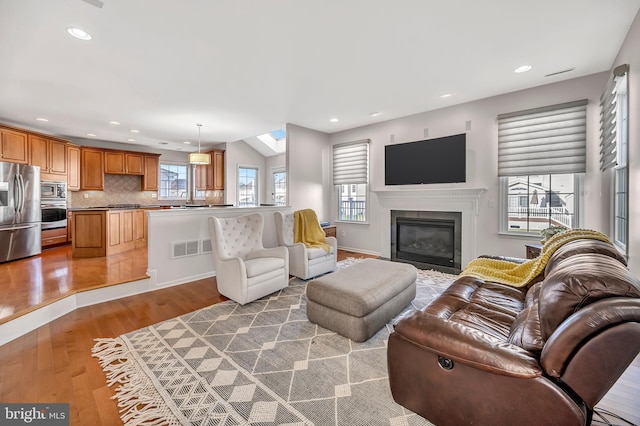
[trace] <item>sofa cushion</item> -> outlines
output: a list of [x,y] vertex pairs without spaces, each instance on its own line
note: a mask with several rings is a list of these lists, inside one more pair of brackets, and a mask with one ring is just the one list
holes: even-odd
[[640,281],[631,275],[624,265],[614,258],[600,254],[589,253],[575,255],[558,262],[542,284],[538,300],[541,336],[546,341],[566,318],[586,306],[598,300],[611,297],[640,297]]
[[246,269],[247,275],[249,278],[264,274],[272,271],[284,268],[285,264],[284,259],[280,258],[270,257],[266,257],[264,258],[257,258],[244,261]]
[[539,311],[537,302],[533,304],[527,307],[520,312],[513,323],[510,332],[508,340],[511,344],[516,345],[531,352],[539,358],[544,345],[544,341],[541,336],[540,327]]
[[307,248],[307,256],[309,260],[312,260],[318,258],[327,256],[334,253],[334,247],[330,245],[330,251],[328,252],[322,248]]

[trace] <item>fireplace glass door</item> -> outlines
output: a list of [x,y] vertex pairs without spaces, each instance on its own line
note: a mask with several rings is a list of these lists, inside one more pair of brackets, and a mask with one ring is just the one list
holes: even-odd
[[437,220],[413,218],[406,218],[398,217],[396,221],[397,229],[397,234],[396,257],[400,259],[437,265],[454,267],[455,245],[454,233],[455,223],[453,220]]

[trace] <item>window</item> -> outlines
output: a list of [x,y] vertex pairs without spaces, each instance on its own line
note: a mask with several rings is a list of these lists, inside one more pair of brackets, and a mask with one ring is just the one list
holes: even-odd
[[238,206],[258,206],[259,201],[258,198],[258,169],[253,167],[247,167],[239,166],[238,171],[238,187],[237,191],[238,195]]
[[164,199],[188,199],[189,187],[188,174],[189,166],[176,164],[160,163],[160,179],[159,198]]
[[368,171],[368,167],[369,139],[343,144],[333,145],[333,180],[338,196],[338,212],[337,217],[339,221],[360,222],[367,222]]
[[622,65],[615,68],[600,101],[601,113],[601,133],[600,154],[601,170],[606,173],[612,173],[612,194],[611,231],[613,242],[623,253],[627,254],[629,220],[628,209],[628,77],[628,65]]
[[586,167],[586,101],[577,101],[563,104],[506,114],[498,115],[498,171],[501,181],[502,212],[500,230],[505,233],[540,235],[541,230],[551,226],[563,226],[569,228],[580,227],[580,198],[583,178]]
[[287,199],[286,201],[287,176],[287,172],[283,168],[278,170],[274,170],[272,174],[273,187],[272,190],[272,202],[277,205],[282,206],[286,205]]
[[549,174],[541,175],[510,176],[502,178],[507,199],[506,232],[533,233],[538,236],[541,230],[553,226],[562,226],[568,228],[576,228],[576,212],[579,208],[576,204],[576,190],[580,185],[580,181],[575,174]]

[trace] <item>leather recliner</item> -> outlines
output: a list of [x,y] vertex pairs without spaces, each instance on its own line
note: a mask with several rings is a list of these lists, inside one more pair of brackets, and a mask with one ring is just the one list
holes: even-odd
[[640,351],[640,281],[629,273],[623,259],[611,245],[596,240],[578,240],[563,245],[551,256],[541,277],[527,288],[520,289],[467,276],[458,279],[428,306],[397,321],[388,343],[388,365],[391,390],[395,401],[439,426],[468,424],[481,425],[523,424],[548,425],[590,425],[594,407],[612,386]]

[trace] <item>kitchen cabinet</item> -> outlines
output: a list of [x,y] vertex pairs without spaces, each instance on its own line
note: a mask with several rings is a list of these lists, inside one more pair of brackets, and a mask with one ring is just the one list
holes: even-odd
[[73,238],[73,212],[71,211],[67,211],[67,240],[68,242],[72,242]]
[[107,211],[91,210],[73,212],[72,249],[72,256],[84,258],[106,256],[106,217]]
[[85,210],[74,210],[72,220],[67,223],[73,228],[71,237],[73,257],[94,257],[107,256],[128,251],[137,248],[147,247],[148,228],[145,210],[141,209],[89,209]]
[[224,190],[224,150],[214,150],[206,153],[210,156],[210,164],[196,166],[196,189],[201,191],[208,190]]
[[28,164],[28,140],[27,133],[2,127],[0,127],[0,161],[11,162],[23,164]]
[[39,166],[41,170],[41,180],[67,181],[67,142],[47,138],[37,135],[30,134],[28,137],[29,147],[29,164]]
[[76,145],[68,144],[66,148],[67,148],[67,189],[70,191],[80,191],[80,161],[81,153],[80,147]]
[[41,231],[41,244],[43,248],[61,244],[67,243],[67,226],[62,228],[48,229]]
[[213,177],[212,190],[224,190],[224,177],[225,173],[224,160],[224,150],[214,150],[212,153]]
[[125,152],[104,150],[104,172],[108,174],[117,174],[140,175],[144,174],[144,154]]
[[135,233],[134,228],[134,210],[115,210],[107,212],[107,234],[108,238],[107,251],[107,255],[114,254],[130,250],[135,248],[135,241],[134,237]]
[[157,191],[159,188],[159,155],[144,155],[144,173],[142,177],[142,191]]
[[103,150],[96,148],[91,148],[81,147],[80,180],[80,190],[91,190],[104,191],[104,154]]

